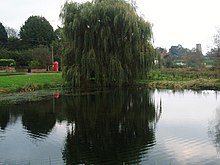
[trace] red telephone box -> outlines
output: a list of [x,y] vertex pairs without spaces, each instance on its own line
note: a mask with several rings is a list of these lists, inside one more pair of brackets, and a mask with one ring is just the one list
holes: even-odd
[[54,71],[57,72],[58,72],[59,67],[59,63],[56,61],[53,63],[54,67]]

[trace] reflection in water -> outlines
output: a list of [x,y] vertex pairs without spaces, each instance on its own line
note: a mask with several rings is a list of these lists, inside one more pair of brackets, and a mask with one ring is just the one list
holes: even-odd
[[155,106],[152,102],[147,91],[134,91],[130,92],[118,91],[110,93],[102,93],[94,94],[78,97],[74,97],[71,99],[65,100],[67,106],[72,108],[67,110],[68,116],[68,120],[73,123],[73,129],[68,131],[68,132],[63,153],[63,157],[67,165],[68,164],[107,164],[121,164],[124,162],[125,164],[136,163],[140,162],[142,157],[155,143],[154,127],[155,123],[155,116],[158,116],[155,111]]
[[[41,102],[41,104],[38,104],[36,107],[36,103],[32,105],[27,106],[26,109],[23,114],[22,119],[22,123],[24,127],[28,132],[28,134],[34,138],[35,139],[46,137],[51,131],[53,128],[56,122],[56,116],[54,112],[53,114],[52,108],[50,102],[49,104],[45,104]],[[44,102],[47,103],[49,102]],[[31,112],[30,110],[31,108]]]
[[39,102],[35,102],[31,104],[20,105],[4,106],[0,108],[0,127],[3,131],[7,126],[7,125],[11,125],[16,122],[19,117],[21,117],[23,126],[27,131],[32,138],[41,138],[48,135],[54,126],[56,122],[56,116],[54,112],[52,110],[52,106],[51,101],[43,101]]
[[[0,111],[0,165],[2,159],[6,159],[6,164],[12,164],[15,162],[20,162],[24,160],[23,156],[27,155],[27,159],[31,164],[35,164],[32,159],[39,160],[43,156],[50,159],[51,162],[59,157],[66,164],[129,164],[141,162],[142,157],[144,157],[155,144],[155,126],[161,115],[161,105],[155,105],[148,90],[117,90],[115,91],[96,92],[79,96],[61,96],[57,99],[48,100],[21,105],[1,106]],[[11,138],[10,133],[3,138],[3,131],[13,132],[12,134],[17,136]],[[55,150],[59,152],[53,159],[49,154]],[[58,141],[61,136],[65,137],[62,142]],[[14,151],[14,146],[22,146],[22,148],[18,148]],[[57,127],[59,123],[62,130]],[[59,130],[63,135],[57,134]],[[16,125],[13,131],[13,123]],[[28,137],[28,142],[25,141]],[[38,145],[35,144],[38,140]],[[45,165],[45,162],[40,163]],[[45,143],[49,141],[51,143]]]
[[[55,97],[52,93],[47,100],[20,105],[16,105],[0,106],[0,164],[29,164],[33,165],[44,164],[68,164],[156,164],[192,164],[219,164],[220,158],[216,151],[217,148],[220,154],[220,115],[219,94],[212,91],[203,91],[199,93],[191,91],[175,92],[168,90],[159,91],[135,90],[116,90],[114,91],[107,91],[78,94]],[[213,146],[207,136],[207,126],[209,129],[209,134],[216,147]],[[215,118],[213,119],[212,112],[215,111]],[[208,127],[206,122],[212,119]]]
[[[60,95],[58,99],[52,94],[47,100],[20,105],[16,105],[0,106],[0,164],[29,164],[33,165],[44,164],[54,164],[52,165],[69,164],[176,164],[180,165],[189,164],[219,164],[220,158],[216,151],[216,147],[220,154],[220,94],[213,91],[203,91],[199,93],[191,91],[178,92],[174,92],[170,90],[155,91],[139,90],[118,90],[114,91],[106,91],[71,95],[65,96]],[[212,145],[207,137],[207,128],[209,128],[209,134],[215,146]],[[214,120],[212,114],[215,110],[215,115]],[[211,120],[208,127],[207,122]]]
[[216,111],[215,119],[210,123],[209,130],[209,134],[212,139],[212,140],[215,145],[218,152],[219,154],[220,152],[220,106]]
[[0,113],[0,130],[5,130],[6,126],[7,127],[10,117],[9,112],[5,110],[1,110]]

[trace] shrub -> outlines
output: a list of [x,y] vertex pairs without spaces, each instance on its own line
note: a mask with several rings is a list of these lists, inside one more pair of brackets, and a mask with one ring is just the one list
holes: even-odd
[[6,67],[9,66],[7,67],[11,66],[15,66],[15,60],[11,59],[0,59],[0,67]]

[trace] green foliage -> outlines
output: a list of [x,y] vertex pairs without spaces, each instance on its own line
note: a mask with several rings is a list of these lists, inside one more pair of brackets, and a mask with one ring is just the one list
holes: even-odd
[[162,59],[162,65],[166,68],[175,68],[175,63],[174,62],[176,58],[174,56],[170,55],[166,56],[166,57]]
[[58,61],[61,65],[61,58],[63,53],[63,49],[65,48],[63,48],[65,44],[63,41],[63,28],[58,27],[55,31],[55,36],[56,36],[54,41],[52,43],[53,49],[54,61]]
[[[7,39],[7,43],[4,48],[1,48],[1,40],[0,43],[0,58],[7,59],[13,59],[16,61],[16,65],[20,67],[21,66],[31,66],[35,65],[40,66],[47,66],[51,64],[52,60],[51,61],[51,56],[50,47],[53,40],[55,40],[55,34],[52,27],[48,21],[43,17],[37,16],[32,16],[28,18],[28,19],[25,23],[21,28],[20,33],[20,38],[18,38],[18,35],[15,29],[8,27],[6,27],[6,31],[7,31],[10,37]],[[61,44],[55,44],[56,46],[56,50],[58,50],[61,46],[62,48]],[[55,60],[61,61],[60,55],[58,59],[57,56],[56,56]],[[2,34],[0,33],[0,40],[1,38]],[[56,54],[61,54],[61,50],[60,52]],[[0,25],[0,31],[2,29]],[[6,35],[7,37],[7,32]]]
[[151,71],[148,76],[149,80],[154,81],[160,80],[175,81],[187,81],[189,80],[201,78],[206,79],[216,79],[220,76],[220,72],[216,70],[206,69],[199,69],[187,68],[183,69],[179,68],[177,69],[171,69],[155,70]]
[[200,68],[204,67],[204,56],[200,54],[195,52],[192,52],[188,54],[183,57],[183,59],[186,64],[186,66],[194,68]]
[[184,81],[176,81],[178,82],[172,81],[156,81],[148,82],[147,85],[149,88],[153,89],[157,88],[162,89],[168,89],[181,90],[185,89],[198,90],[220,90],[220,83],[217,82],[217,80],[211,79],[212,80],[206,79],[194,79],[196,80]]
[[15,60],[11,59],[0,59],[0,68],[1,66],[4,67],[15,66],[15,62],[16,64]]
[[41,45],[49,46],[55,38],[55,36],[53,28],[50,24],[44,17],[38,16],[31,16],[26,20],[25,24],[21,27],[20,32],[20,37],[23,42],[29,47],[35,47]]
[[[41,47],[43,46],[35,48],[34,48],[30,50],[32,53],[31,55],[32,59],[32,64],[38,64],[35,66],[49,66],[51,63],[51,53],[47,47]],[[33,63],[33,60],[34,61],[36,62]]]
[[147,80],[142,80],[138,82],[139,84],[146,85],[150,88],[154,88],[173,89],[197,89],[195,90],[202,89],[212,89],[219,90],[220,88],[220,84],[218,78],[220,77],[220,73],[218,70],[206,69],[193,69],[185,68],[187,69],[182,69],[178,68],[180,69],[172,69],[154,70],[149,73],[148,78]]
[[171,46],[171,48],[169,50],[169,54],[164,59],[163,57],[162,63],[165,68],[200,68],[204,67],[204,59],[205,59],[201,52],[194,50],[195,49],[190,50],[186,48],[184,48],[180,45],[176,46]]
[[17,38],[12,37],[8,38],[7,44],[7,48],[6,46],[7,50],[12,51],[17,51],[22,50],[24,46],[23,47],[22,42]]
[[16,66],[29,66],[31,65],[31,61],[34,61],[38,63],[38,66],[47,66],[51,64],[51,53],[49,49],[49,48],[41,46],[41,47],[34,48],[32,49],[16,51],[11,51],[4,49],[0,49],[0,59],[12,59],[16,61]]
[[16,62],[16,66],[28,66],[28,65],[31,60],[31,56],[32,52],[29,50],[21,51],[17,52],[19,51],[9,51],[5,49],[0,49],[0,59],[14,59]]
[[41,65],[38,61],[34,60],[32,60],[29,64],[30,67],[42,66]]
[[5,47],[6,46],[8,37],[7,34],[5,27],[3,26],[1,22],[0,23],[0,48],[3,47]]
[[169,54],[175,56],[179,56],[177,57],[182,56],[187,54],[191,51],[189,49],[181,47],[183,46],[181,45],[177,45],[179,46],[171,46],[171,48],[169,50]]
[[66,82],[73,86],[77,86],[80,84],[90,83],[91,79],[95,81],[96,85],[107,86],[119,86],[132,83],[135,79],[143,77],[153,64],[154,58],[154,50],[150,41],[152,36],[151,25],[138,15],[133,7],[128,3],[123,0],[96,0],[92,2],[87,2],[82,4],[70,2],[65,4],[61,14],[64,25],[63,32],[64,32],[65,40],[69,44],[65,46],[65,55],[63,59],[64,70],[63,71],[63,76]]

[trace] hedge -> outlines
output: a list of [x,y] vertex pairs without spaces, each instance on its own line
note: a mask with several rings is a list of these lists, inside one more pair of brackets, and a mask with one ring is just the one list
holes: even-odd
[[0,59],[0,67],[6,67],[9,66],[7,67],[11,66],[15,66],[15,60],[11,59]]

